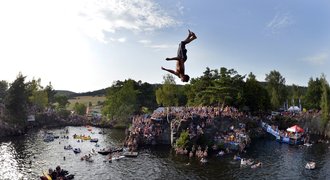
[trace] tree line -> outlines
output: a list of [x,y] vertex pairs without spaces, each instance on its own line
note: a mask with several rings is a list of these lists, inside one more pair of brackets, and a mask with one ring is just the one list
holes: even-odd
[[4,80],[0,81],[0,103],[4,104],[6,108],[5,119],[7,122],[22,126],[26,126],[27,116],[30,115],[35,115],[39,113],[44,113],[46,109],[54,111],[60,115],[65,115],[66,117],[69,113],[66,109],[67,105],[69,104],[68,97],[63,95],[57,96],[56,97],[56,93],[50,81],[47,86],[43,87],[41,84],[41,79],[34,79],[34,78],[30,81],[26,82],[26,77],[21,73],[19,73],[14,81],[11,84]]
[[[115,121],[126,125],[132,115],[137,114],[151,113],[155,109],[160,106],[216,106],[220,107],[231,106],[255,115],[259,115],[283,108],[286,103],[288,106],[301,104],[304,109],[311,110],[322,110],[322,120],[323,124],[327,124],[329,117],[329,94],[330,90],[329,85],[324,74],[314,79],[310,78],[307,87],[298,86],[294,84],[290,85],[286,85],[285,79],[278,71],[274,70],[266,74],[265,82],[259,82],[256,77],[252,72],[247,75],[240,75],[236,70],[223,67],[219,69],[211,69],[207,67],[200,77],[192,78],[189,84],[181,85],[177,85],[173,76],[169,74],[164,76],[162,84],[150,84],[146,82],[137,81],[130,79],[123,81],[116,81],[109,87],[105,89],[106,93],[106,100],[103,104],[102,113],[108,121]],[[14,82],[9,84],[7,81],[0,81],[0,103],[4,103],[14,122],[22,121],[30,111],[41,112],[46,108],[54,109],[58,112],[62,112],[69,113],[64,110],[68,103],[68,97],[63,95],[56,96],[56,92],[50,83],[45,87],[41,86],[41,79],[25,82],[25,77],[20,73]],[[75,110],[83,114],[86,107],[79,104],[75,104]]]
[[137,82],[133,80],[118,81],[108,88],[107,95],[107,99],[103,108],[103,114],[107,116],[109,120],[123,120],[127,121],[132,114],[140,114],[153,110],[158,106],[216,106],[221,107],[230,106],[235,107],[242,111],[246,111],[255,115],[259,115],[283,109],[285,105],[290,106],[301,104],[304,109],[311,110],[322,110],[322,121],[326,124],[329,118],[329,85],[324,74],[314,79],[311,77],[308,83],[308,87],[302,87],[294,84],[290,85],[286,85],[285,79],[278,71],[274,70],[266,74],[265,82],[259,82],[256,77],[252,72],[247,75],[240,75],[236,70],[223,67],[219,69],[211,69],[207,67],[202,76],[196,78],[192,78],[189,84],[183,85],[177,85],[173,76],[168,74],[163,77],[163,81],[161,85],[153,85],[139,81]]

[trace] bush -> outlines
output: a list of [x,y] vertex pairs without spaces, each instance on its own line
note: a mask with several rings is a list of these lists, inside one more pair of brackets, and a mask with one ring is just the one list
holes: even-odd
[[178,138],[176,142],[176,146],[180,148],[185,148],[187,145],[189,141],[189,135],[188,131],[182,131],[179,138]]
[[61,118],[66,119],[68,118],[71,113],[71,112],[65,109],[59,109],[58,112],[58,114]]

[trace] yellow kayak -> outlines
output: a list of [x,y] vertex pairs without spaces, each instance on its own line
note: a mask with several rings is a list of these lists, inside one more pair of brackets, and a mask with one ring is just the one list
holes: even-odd
[[91,140],[91,137],[89,136],[85,136],[80,139],[87,140]]
[[45,170],[43,173],[43,174],[48,180],[52,180],[52,179]]

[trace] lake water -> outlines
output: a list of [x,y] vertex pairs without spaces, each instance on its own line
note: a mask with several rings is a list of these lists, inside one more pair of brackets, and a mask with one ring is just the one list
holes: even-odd
[[[91,134],[85,127],[68,127],[69,131],[69,139],[60,139],[47,143],[43,141],[43,130],[31,131],[24,136],[0,139],[0,180],[7,179],[13,180],[20,179],[39,179],[43,170],[48,170],[48,168],[54,168],[59,165],[71,174],[75,174],[75,179],[80,180],[106,180],[110,179],[114,180],[121,179],[125,180],[130,179],[169,179],[173,180],[200,179],[330,179],[330,157],[328,144],[315,144],[310,147],[302,146],[297,147],[279,143],[271,139],[258,139],[252,143],[243,157],[250,158],[261,161],[264,165],[260,168],[252,169],[249,167],[241,167],[239,162],[232,160],[233,155],[226,155],[222,157],[210,157],[208,164],[202,165],[195,159],[190,160],[186,157],[181,155],[177,155],[167,146],[160,146],[142,149],[137,158],[126,158],[110,163],[106,161],[107,157],[99,154],[93,156],[94,162],[81,161],[80,157],[85,154],[89,153],[92,149],[96,150],[110,146],[116,146],[122,143],[124,139],[124,131],[120,130],[93,128],[95,134]],[[77,140],[72,138],[72,134],[85,134],[99,139],[98,143],[101,147],[95,147],[95,144],[88,141],[78,143]],[[83,151],[79,154],[75,154],[72,150],[64,150],[63,146],[70,145],[74,147],[79,147]],[[312,160],[316,162],[316,170],[308,170],[304,168],[305,164]],[[51,129],[54,134],[62,136],[63,129]],[[105,135],[98,134],[99,131],[106,131]],[[186,164],[190,161],[190,165]]]

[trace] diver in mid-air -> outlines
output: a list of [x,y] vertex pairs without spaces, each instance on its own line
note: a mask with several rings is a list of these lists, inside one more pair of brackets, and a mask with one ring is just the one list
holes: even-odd
[[162,67],[161,68],[161,69],[169,72],[177,76],[184,82],[188,82],[190,78],[189,75],[185,74],[185,67],[184,63],[186,62],[187,58],[187,50],[185,46],[189,43],[197,38],[195,34],[192,31],[188,30],[189,33],[187,38],[185,40],[181,41],[178,48],[177,57],[167,58],[165,59],[168,61],[172,60],[176,60],[177,62],[176,67],[176,71]]

